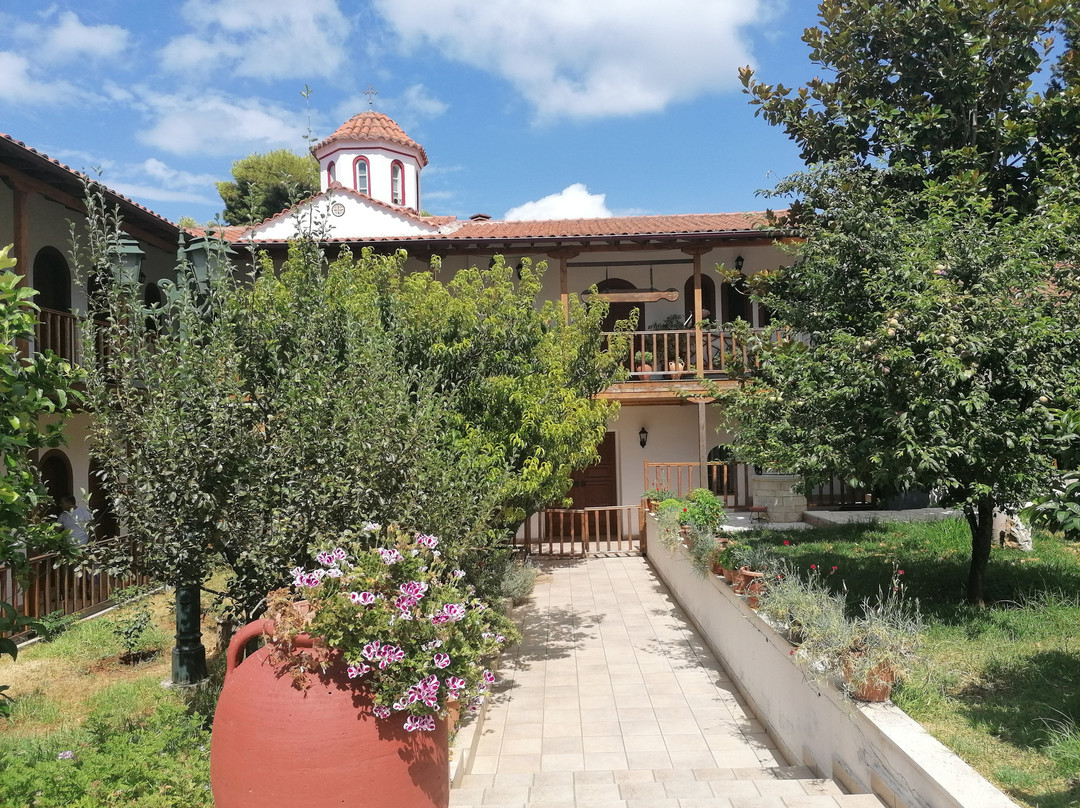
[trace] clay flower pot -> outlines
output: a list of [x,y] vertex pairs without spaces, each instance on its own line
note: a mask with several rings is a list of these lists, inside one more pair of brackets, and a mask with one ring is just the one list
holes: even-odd
[[844,658],[843,667],[844,677],[854,698],[861,701],[876,703],[888,701],[895,681],[895,673],[892,667],[887,663],[883,662],[874,666],[856,680],[855,673],[855,658],[861,657],[861,654],[850,654]]
[[758,606],[758,596],[761,592],[764,586],[764,573],[752,570],[744,566],[739,569],[735,589],[736,593],[747,595],[749,607],[756,609]]
[[[370,694],[348,677],[346,666],[335,652],[325,653],[326,670],[306,671],[299,685],[267,660],[273,650],[269,644],[238,664],[239,655],[247,642],[272,630],[272,621],[257,621],[240,630],[229,645],[226,677],[214,718],[211,752],[211,783],[217,808],[254,808],[258,806],[305,806],[360,805],[371,808],[447,808],[449,801],[449,767],[447,722],[434,717],[435,731],[406,731],[402,712],[376,719]],[[299,635],[294,645],[310,651],[313,643],[308,635]]]

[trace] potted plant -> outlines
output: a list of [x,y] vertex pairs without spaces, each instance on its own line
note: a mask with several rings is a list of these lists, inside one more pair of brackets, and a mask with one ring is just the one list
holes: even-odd
[[655,511],[658,503],[668,499],[672,499],[676,497],[675,493],[667,488],[657,484],[655,487],[643,492],[642,497],[646,502],[647,509],[651,512]]
[[[447,716],[458,708],[476,709],[495,678],[485,662],[517,634],[508,618],[478,600],[463,571],[445,562],[435,537],[408,533],[393,527],[383,531],[372,525],[366,535],[351,536],[344,546],[319,552],[314,569],[293,568],[294,588],[272,592],[268,599],[269,618],[240,629],[229,647],[226,678],[214,718],[211,779],[217,804],[353,804],[445,808],[449,800]],[[241,664],[237,662],[244,645],[263,634],[269,642]]]
[[717,555],[717,563],[721,567],[725,580],[731,584],[735,583],[737,570],[742,566],[748,549],[746,545],[735,539],[730,539]]
[[855,699],[875,702],[886,701],[891,695],[892,687],[905,673],[921,642],[922,621],[918,599],[907,600],[902,582],[903,570],[895,570],[888,592],[879,591],[876,601],[864,600],[862,606],[863,615],[851,622],[849,637],[838,658],[848,688]]
[[687,497],[687,505],[682,517],[683,523],[700,529],[714,532],[718,531],[725,516],[725,512],[721,500],[711,491],[705,488],[696,488]]
[[[804,576],[791,564],[783,562],[769,574],[768,583],[760,597],[760,615],[784,634],[793,645],[805,645],[807,654],[827,660],[835,659],[850,634],[847,628],[848,622],[845,615],[846,599],[843,592],[834,592],[827,584],[816,565],[812,565],[808,575]],[[822,660],[814,659],[815,664]]]
[[652,364],[653,360],[653,353],[648,351],[637,351],[634,355],[635,364],[639,372],[643,374],[642,378],[646,380],[651,380],[653,368]]
[[736,593],[747,595],[747,602],[750,607],[756,609],[759,605],[759,596],[765,588],[765,576],[777,563],[776,557],[761,548],[754,548],[745,555],[743,564],[739,569],[738,583],[736,585]]

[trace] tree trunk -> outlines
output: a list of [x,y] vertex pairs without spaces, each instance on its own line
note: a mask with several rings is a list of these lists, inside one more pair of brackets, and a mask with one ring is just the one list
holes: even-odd
[[994,500],[990,497],[984,497],[974,504],[965,506],[964,510],[972,536],[972,549],[967,592],[967,603],[980,606],[985,605],[983,588],[985,571],[991,552],[993,537]]

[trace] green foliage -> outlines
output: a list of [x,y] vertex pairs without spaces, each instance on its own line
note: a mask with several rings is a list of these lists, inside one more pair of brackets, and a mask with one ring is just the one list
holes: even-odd
[[[113,260],[116,223],[109,212],[91,199],[91,240],[83,264],[103,277],[96,336],[108,349],[97,355],[89,335],[84,349],[93,357],[87,392],[93,404],[95,449],[121,518],[147,553],[142,561],[159,580],[174,584],[203,581],[219,562],[231,571],[225,589],[239,623],[254,615],[266,593],[284,584],[286,570],[303,562],[313,547],[336,544],[341,534],[371,521],[439,535],[448,558],[465,570],[484,597],[497,597],[508,553],[505,540],[526,515],[565,495],[573,469],[591,463],[614,405],[593,398],[619,371],[615,358],[599,354],[602,306],[573,306],[569,323],[555,307],[536,308],[541,272],[525,265],[519,284],[500,259],[490,270],[464,270],[444,285],[431,272],[405,273],[406,255],[349,254],[329,263],[314,240],[296,241],[279,270],[266,258],[246,277],[239,277],[220,253],[210,255],[209,279],[197,278],[191,266],[180,266],[162,307],[149,312],[118,280]],[[116,554],[105,561],[124,569],[134,559]],[[148,333],[143,326],[150,315],[160,325]]]
[[775,348],[765,339],[755,371],[726,401],[740,456],[753,463],[801,473],[809,487],[836,477],[883,494],[915,488],[938,491],[941,504],[961,506],[969,516],[974,546],[967,593],[972,602],[982,601],[982,571],[989,553],[992,506],[1015,506],[1054,486],[1056,447],[1049,436],[1050,407],[1068,406],[1080,385],[1080,294],[1080,280],[1072,270],[1080,256],[1076,235],[1077,201],[1070,163],[1061,161],[1057,186],[1042,188],[1039,210],[1024,216],[996,213],[991,198],[961,178],[896,198],[880,173],[834,164],[788,179],[778,189],[812,200],[822,212],[801,222],[806,241],[795,248],[796,263],[776,276],[762,298],[775,311],[775,326],[802,336]]
[[125,650],[125,654],[128,658],[132,658],[137,650],[142,646],[146,633],[150,626],[151,620],[151,612],[145,605],[128,610],[126,614],[113,619],[112,631],[120,640]]
[[224,204],[223,219],[230,225],[251,224],[273,216],[298,201],[319,191],[319,163],[310,155],[297,155],[286,148],[262,154],[256,153],[234,162],[231,169],[233,181],[217,182],[216,186]]
[[1053,490],[1040,493],[1029,506],[1022,510],[1022,516],[1036,525],[1052,530],[1062,531],[1067,539],[1075,541],[1080,537],[1080,410],[1051,411],[1051,424],[1048,432],[1052,441],[1060,447],[1056,458],[1062,471],[1059,483]]
[[681,518],[682,523],[695,528],[700,531],[716,532],[726,515],[721,501],[711,490],[699,488],[692,491],[686,498],[687,502],[686,510]]
[[[1030,208],[1033,189],[1044,167],[1041,147],[1064,147],[1078,156],[1076,60],[1072,45],[1077,13],[1068,0],[957,0],[944,6],[937,0],[880,3],[873,0],[824,0],[818,4],[820,24],[806,29],[803,38],[822,74],[797,90],[756,80],[752,68],[743,68],[739,73],[754,110],[796,142],[807,165],[849,158],[863,164],[916,165],[919,177],[893,175],[888,178],[893,189],[917,190],[925,177],[937,182],[968,173],[999,207]],[[1055,77],[1041,95],[1032,84],[1039,72],[1051,67]],[[1054,37],[1063,31],[1067,34],[1065,47],[1054,46]]]
[[63,730],[40,736],[0,739],[0,804],[33,808],[110,808],[114,806],[138,806],[142,808],[184,808],[213,805],[209,785],[209,734],[197,716],[188,715],[182,704],[164,697],[149,715],[102,706],[90,716],[85,726],[75,730]]
[[43,641],[49,642],[58,638],[80,620],[80,614],[67,614],[62,610],[56,610],[38,619],[34,630]]
[[515,605],[526,602],[533,592],[536,580],[540,573],[536,566],[528,559],[515,559],[507,566],[501,586],[501,593]]
[[71,388],[79,376],[68,363],[53,354],[26,356],[25,344],[20,352],[19,342],[34,338],[37,307],[33,303],[34,290],[21,284],[20,276],[10,271],[17,262],[9,256],[10,246],[0,249],[0,459],[0,565],[12,566],[19,575],[25,572],[26,550],[65,549],[64,536],[42,515],[49,499],[31,460],[31,450],[60,446],[64,441],[63,428],[69,401],[79,400],[80,395]]

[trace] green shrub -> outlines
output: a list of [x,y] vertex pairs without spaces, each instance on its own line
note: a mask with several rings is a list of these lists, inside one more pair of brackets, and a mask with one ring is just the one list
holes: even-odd
[[717,531],[725,515],[722,503],[714,493],[704,488],[698,488],[691,492],[686,499],[686,509],[683,514],[682,523],[704,530]]
[[142,808],[196,808],[213,805],[209,783],[209,732],[175,700],[163,698],[150,715],[121,715],[105,710],[92,714],[83,728],[29,738],[0,738],[0,805],[33,808],[113,808],[117,806],[138,806]]
[[37,634],[44,642],[49,642],[59,637],[80,620],[80,616],[76,614],[66,614],[61,610],[56,610],[37,620],[38,625]]
[[531,561],[515,559],[508,565],[504,575],[501,587],[501,592],[504,597],[509,599],[516,605],[522,603],[528,599],[532,593],[539,571]]

